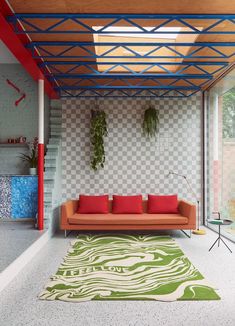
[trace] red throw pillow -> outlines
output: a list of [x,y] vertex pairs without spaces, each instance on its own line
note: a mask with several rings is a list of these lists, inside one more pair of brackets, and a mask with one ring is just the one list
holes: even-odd
[[148,213],[178,213],[178,200],[177,195],[148,195],[148,210],[147,208]]
[[109,199],[108,195],[93,196],[91,195],[80,195],[79,198],[79,204],[78,213],[92,213],[90,214],[100,213],[104,214],[109,213]]
[[113,195],[112,213],[117,214],[139,214],[143,213],[142,200],[142,195],[129,196],[125,196]]

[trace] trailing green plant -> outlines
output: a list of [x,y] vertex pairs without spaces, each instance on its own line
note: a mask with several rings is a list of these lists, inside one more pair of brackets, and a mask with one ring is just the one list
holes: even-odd
[[104,111],[97,109],[99,110],[92,110],[91,113],[90,135],[90,139],[92,148],[91,165],[91,168],[96,171],[99,167],[103,168],[104,167],[105,159],[104,138],[108,134],[107,127],[106,119],[106,115]]
[[37,168],[38,160],[38,139],[36,136],[33,141],[29,143],[28,142],[29,149],[29,153],[27,154],[21,153],[21,155],[20,157],[22,161],[27,162],[30,168]]
[[145,110],[144,114],[144,118],[142,126],[143,132],[144,135],[149,139],[156,136],[159,130],[159,113],[155,108],[153,105],[149,105],[147,109]]

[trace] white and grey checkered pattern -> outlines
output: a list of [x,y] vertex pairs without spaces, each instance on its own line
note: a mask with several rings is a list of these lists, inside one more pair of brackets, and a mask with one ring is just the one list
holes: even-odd
[[194,200],[183,178],[175,176],[166,177],[170,170],[187,175],[189,180],[199,196],[200,192],[201,150],[200,119],[201,95],[196,95],[190,98],[176,99],[157,99],[149,101],[159,109],[160,126],[158,138],[149,141],[144,138],[141,127],[146,100],[138,98],[120,99],[99,99],[99,106],[107,112],[108,135],[105,141],[106,160],[104,169],[94,172],[90,167],[90,145],[89,136],[90,110],[94,107],[95,103],[93,99],[78,99],[74,98],[63,100],[62,115],[62,183],[63,199],[77,198],[80,193],[91,194],[136,194],[161,193],[159,194],[176,193],[189,200]]

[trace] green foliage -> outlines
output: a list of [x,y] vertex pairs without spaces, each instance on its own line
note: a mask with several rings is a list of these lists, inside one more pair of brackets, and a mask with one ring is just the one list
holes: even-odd
[[20,155],[21,160],[26,162],[28,163],[30,168],[36,168],[38,163],[38,139],[36,136],[32,141],[28,143],[29,149],[29,154],[27,154],[21,153],[21,157]]
[[159,128],[159,113],[155,108],[155,107],[151,105],[150,104],[146,110],[145,109],[144,116],[144,120],[142,126],[143,132],[145,136],[149,139],[156,136],[158,132]]
[[30,168],[36,168],[37,166],[38,159],[37,155],[36,150],[32,149],[31,153],[28,155],[22,153],[20,157],[22,161],[24,161],[28,163]]
[[223,138],[229,139],[230,138],[235,138],[235,88],[233,88],[223,95]]
[[108,131],[107,130],[106,115],[104,111],[100,110],[92,110],[91,113],[90,137],[90,138],[92,149],[91,168],[96,171],[99,167],[104,168],[105,156],[104,141],[104,137],[107,136]]

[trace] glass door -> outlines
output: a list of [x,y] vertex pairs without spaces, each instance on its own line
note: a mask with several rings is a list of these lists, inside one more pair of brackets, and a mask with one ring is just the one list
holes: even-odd
[[208,92],[207,113],[207,132],[206,175],[206,198],[205,202],[206,206],[206,222],[210,228],[215,228],[217,232],[218,227],[211,224],[207,223],[207,219],[218,217],[212,212],[220,212],[223,219],[229,219],[234,222],[230,225],[222,227],[222,234],[230,239],[235,241],[235,73],[232,71],[214,87]]

